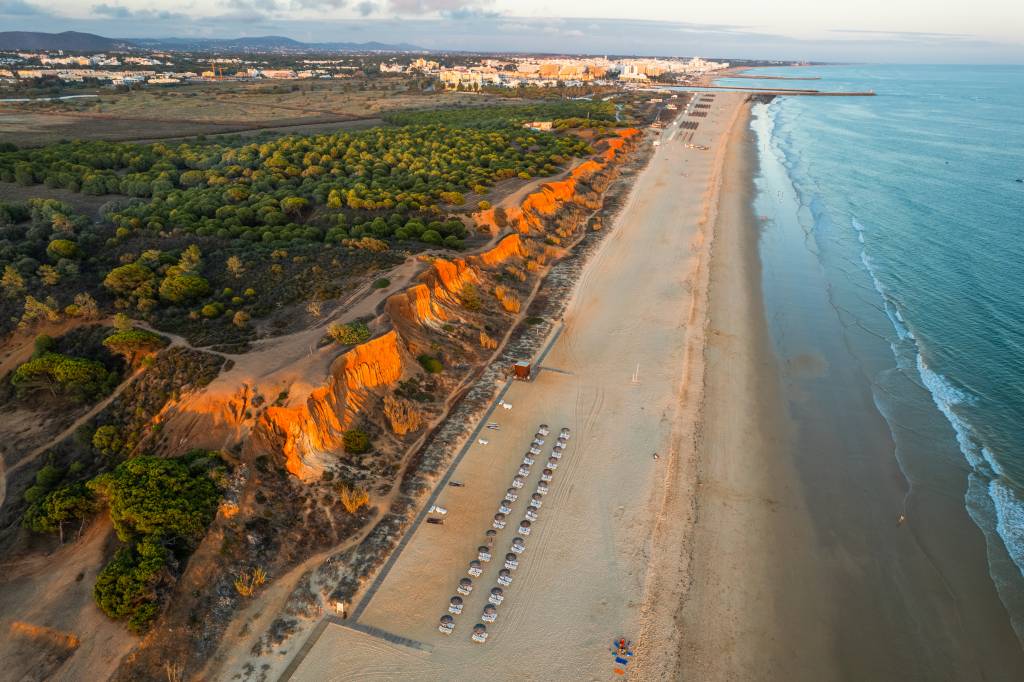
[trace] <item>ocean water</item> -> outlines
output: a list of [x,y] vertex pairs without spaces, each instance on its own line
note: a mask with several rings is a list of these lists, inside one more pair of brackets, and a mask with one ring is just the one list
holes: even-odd
[[[1018,633],[1024,639],[1024,182],[1024,120],[1024,67],[918,66],[837,66],[763,70],[766,75],[821,75],[822,81],[720,80],[725,85],[877,92],[877,97],[782,97],[755,107],[754,126],[761,156],[784,166],[798,205],[799,220],[828,280],[830,301],[842,323],[850,352],[859,358],[877,407],[891,429],[897,457],[913,497],[916,486],[963,497],[964,509],[985,536],[989,573]],[[755,207],[773,201],[762,185]]]

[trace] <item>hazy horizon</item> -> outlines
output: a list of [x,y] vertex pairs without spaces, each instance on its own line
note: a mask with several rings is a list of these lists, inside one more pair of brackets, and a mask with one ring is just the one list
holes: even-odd
[[222,37],[281,35],[305,42],[358,42],[411,43],[430,50],[640,54],[685,56],[694,54],[749,59],[924,63],[1024,63],[1024,40],[1017,29],[1024,24],[1024,5],[1008,6],[997,0],[985,0],[937,15],[919,0],[870,0],[857,6],[805,7],[797,0],[781,0],[769,7],[747,0],[680,9],[663,2],[645,2],[632,7],[630,18],[615,18],[622,6],[605,0],[586,2],[568,0],[558,5],[558,16],[549,16],[548,5],[535,0],[381,0],[231,0],[213,7],[194,2],[115,0],[104,2],[57,0],[44,6],[25,0],[0,0],[0,22],[5,30],[58,32],[68,30],[84,31],[115,38]]

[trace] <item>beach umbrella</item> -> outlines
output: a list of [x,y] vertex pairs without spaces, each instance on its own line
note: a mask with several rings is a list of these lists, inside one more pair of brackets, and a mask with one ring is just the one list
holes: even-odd
[[540,455],[542,452],[541,448],[534,445],[529,448],[529,450],[530,454],[535,455]]
[[528,466],[533,464],[535,461],[532,455],[529,452],[524,455],[523,460],[523,464]]
[[510,488],[506,490],[505,499],[511,502],[518,500],[518,495],[515,488]]
[[538,432],[542,435],[548,435],[549,431],[549,426],[546,424],[541,424],[538,428]]
[[517,530],[521,535],[528,536],[531,531],[531,521],[527,520],[521,521]]
[[537,486],[537,492],[542,495],[546,495],[549,491],[549,487],[546,482],[540,481]]
[[499,513],[507,514],[511,512],[511,507],[508,501],[503,500],[499,506]]
[[534,438],[531,445],[539,447],[542,446],[545,442],[543,438]]
[[479,577],[482,573],[482,568],[481,561],[477,559],[469,561],[469,567],[467,571],[470,576],[475,577]]
[[476,624],[473,629],[473,633],[471,637],[472,640],[479,643],[483,643],[486,641],[488,634],[486,630],[486,626],[482,623]]
[[497,581],[499,585],[506,586],[510,585],[512,581],[511,570],[504,568],[499,571]]
[[511,545],[511,548],[513,552],[517,554],[522,553],[525,549],[525,541],[520,537],[515,537]]
[[512,487],[515,489],[522,489],[525,484],[525,480],[519,476],[515,476],[512,481]]
[[563,427],[560,431],[559,438],[561,439],[568,440],[571,436],[571,430],[567,427]]
[[518,471],[518,475],[522,477],[528,477],[530,473],[530,467],[526,465],[522,465]]
[[491,558],[490,548],[486,546],[479,546],[478,549],[478,559],[482,562],[490,562]]
[[542,505],[542,495],[539,493],[532,493],[530,502],[529,506],[536,508],[540,508]]
[[553,470],[557,469],[558,463],[558,458],[550,457],[547,462],[547,467]]
[[463,599],[459,596],[454,596],[450,599],[449,612],[457,615],[462,613],[463,607]]
[[534,441],[536,442],[538,441],[542,444],[544,441],[544,436],[547,435],[538,431],[535,435],[534,437]]
[[459,582],[457,589],[457,593],[464,595],[468,595],[472,592],[473,588],[472,581],[470,578],[462,578]]
[[444,634],[449,634],[453,631],[454,627],[454,618],[448,614],[444,614],[440,619],[438,630]]
[[501,529],[505,527],[505,514],[499,512],[494,515],[494,519],[492,524],[493,528],[497,529]]
[[518,568],[518,556],[514,553],[507,553],[505,556],[505,560],[504,567],[512,572]]
[[551,468],[546,468],[542,470],[542,471],[540,480],[544,482],[550,482],[553,478],[553,472]]
[[496,607],[492,604],[487,604],[484,608],[481,618],[484,622],[488,622],[492,623],[495,622],[497,615],[497,611]]
[[490,595],[488,601],[492,604],[496,605],[500,605],[504,598],[503,592],[502,588],[498,587],[491,588]]
[[538,517],[537,509],[533,507],[528,507],[525,514],[526,518],[531,521],[537,521]]
[[564,452],[564,448],[560,446],[556,445],[552,450],[551,457],[555,459],[560,459]]

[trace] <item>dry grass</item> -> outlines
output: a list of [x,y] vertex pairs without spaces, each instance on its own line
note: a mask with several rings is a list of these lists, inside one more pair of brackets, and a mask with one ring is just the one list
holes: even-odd
[[363,506],[369,504],[369,496],[367,491],[363,488],[342,484],[339,491],[340,500],[343,507],[349,514],[354,514]]
[[267,576],[265,570],[260,567],[256,567],[250,572],[243,571],[234,582],[235,589],[242,597],[252,597],[255,593],[257,588],[266,582]]

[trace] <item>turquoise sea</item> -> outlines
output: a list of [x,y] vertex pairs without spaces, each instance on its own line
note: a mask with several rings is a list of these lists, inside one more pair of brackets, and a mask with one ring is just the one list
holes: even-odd
[[906,514],[911,517],[915,494],[962,496],[963,508],[984,536],[989,572],[1019,636],[1024,638],[1024,181],[1024,67],[920,66],[833,66],[757,70],[767,75],[821,75],[822,81],[719,80],[724,85],[877,92],[877,97],[783,97],[755,106],[753,123],[763,168],[784,168],[785,185],[759,178],[755,209],[760,215],[785,210],[795,214],[827,283],[829,303],[840,320],[847,349],[856,359],[891,433],[895,457],[907,481]]

